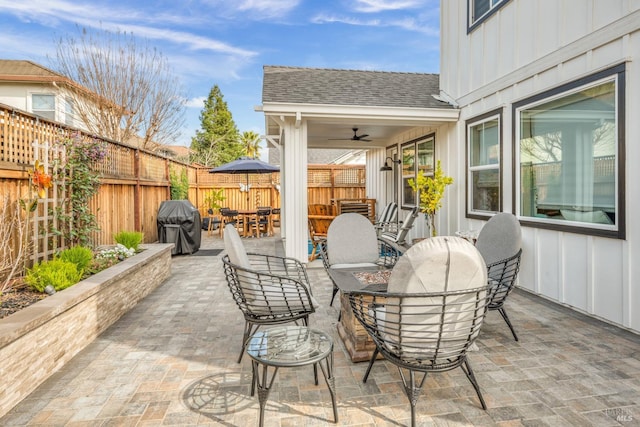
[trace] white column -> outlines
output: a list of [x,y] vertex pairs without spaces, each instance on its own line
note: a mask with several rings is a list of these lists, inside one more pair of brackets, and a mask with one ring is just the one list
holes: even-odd
[[308,263],[308,245],[307,190],[307,124],[304,120],[297,122],[291,119],[287,119],[284,128],[283,160],[282,166],[286,183],[281,190],[281,195],[286,201],[283,205],[286,224],[286,237],[284,244],[286,256],[296,258],[305,263]]
[[371,149],[366,152],[366,164],[365,168],[366,182],[365,186],[367,198],[376,198],[376,214],[377,216],[387,203],[392,200],[393,195],[387,195],[387,179],[393,179],[393,173],[389,172],[381,172],[380,169],[383,166],[386,155],[386,151],[385,148]]

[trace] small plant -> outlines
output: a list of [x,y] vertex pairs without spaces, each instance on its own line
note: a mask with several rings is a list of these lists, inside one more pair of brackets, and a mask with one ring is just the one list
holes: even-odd
[[133,251],[138,253],[138,248],[139,244],[143,242],[143,233],[140,232],[122,231],[113,236],[116,243],[120,244],[126,248],[135,250]]
[[420,200],[419,202],[420,210],[427,216],[427,223],[430,229],[433,237],[437,236],[435,225],[435,214],[442,204],[442,199],[446,186],[453,183],[453,178],[445,175],[441,168],[439,159],[433,177],[427,177],[421,171],[416,180],[410,179],[408,183],[414,191],[418,192]]
[[205,194],[204,203],[203,203],[205,208],[214,212],[222,207],[221,201],[222,203],[226,198],[224,195],[224,189],[222,188],[217,190],[211,190]]
[[61,259],[61,260],[73,263],[77,266],[78,271],[83,274],[93,258],[93,251],[89,248],[81,246],[75,246],[61,251],[57,258]]
[[58,258],[50,261],[45,261],[37,264],[27,271],[25,278],[25,282],[32,288],[40,292],[44,292],[46,287],[50,284],[57,291],[67,288],[77,283],[81,280],[82,275],[78,270],[76,264]]

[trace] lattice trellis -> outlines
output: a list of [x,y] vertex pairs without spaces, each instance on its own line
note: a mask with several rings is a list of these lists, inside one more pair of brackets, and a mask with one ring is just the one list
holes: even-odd
[[52,144],[46,140],[42,145],[35,139],[32,144],[34,151],[34,161],[39,161],[44,167],[44,172],[52,176],[53,187],[48,189],[45,198],[37,197],[37,207],[32,214],[31,220],[32,226],[33,253],[32,258],[34,263],[53,258],[54,254],[58,251],[66,248],[67,243],[62,236],[55,234],[52,230],[60,230],[69,225],[60,224],[55,212],[68,209],[65,205],[67,198],[67,189],[59,183],[64,182],[58,175],[65,172],[62,167],[66,162],[66,147],[61,144]]

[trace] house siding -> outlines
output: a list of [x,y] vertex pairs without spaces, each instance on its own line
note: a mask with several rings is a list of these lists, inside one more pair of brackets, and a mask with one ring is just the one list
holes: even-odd
[[[451,129],[441,129],[437,136],[436,156],[443,161],[443,169],[456,180],[451,196],[446,198],[447,210],[458,212],[457,223],[449,226],[471,229],[481,228],[484,221],[465,218],[465,120],[500,107],[503,112],[503,211],[513,211],[513,130],[512,103],[621,63],[626,65],[625,146],[626,170],[626,240],[606,238],[523,226],[523,254],[519,285],[533,292],[627,328],[640,332],[640,263],[632,261],[640,258],[640,251],[634,248],[633,242],[640,242],[640,228],[635,213],[640,211],[640,195],[636,183],[640,178],[640,171],[634,167],[634,159],[640,158],[640,130],[636,118],[640,113],[640,11],[640,1],[541,0],[536,2],[513,0],[467,35],[465,23],[467,0],[441,2],[442,32],[441,89],[458,102],[461,113],[459,123]],[[448,145],[446,151],[440,148],[446,141]],[[457,161],[449,160],[452,155],[459,156]]]

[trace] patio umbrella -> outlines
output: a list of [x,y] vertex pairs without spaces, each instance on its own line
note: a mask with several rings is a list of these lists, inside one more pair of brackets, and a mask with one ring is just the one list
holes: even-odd
[[246,178],[247,198],[247,209],[249,206],[249,174],[262,174],[276,172],[280,170],[278,166],[274,166],[258,159],[247,157],[240,157],[239,159],[222,165],[209,170],[210,173],[242,174],[245,174]]

